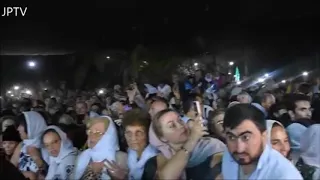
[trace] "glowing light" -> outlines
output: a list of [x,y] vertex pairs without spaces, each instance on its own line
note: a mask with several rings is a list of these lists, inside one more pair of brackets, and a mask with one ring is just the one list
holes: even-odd
[[25,93],[29,95],[32,95],[32,92],[30,90],[26,90]]
[[259,78],[258,81],[260,83],[264,82],[266,80],[262,78]]
[[237,81],[236,84],[239,85],[241,84],[241,81]]
[[10,96],[13,97],[15,95],[11,94]]
[[304,76],[308,76],[308,72],[303,72],[302,75]]
[[235,63],[231,61],[230,63],[229,61],[229,66],[233,66],[234,64]]
[[21,88],[18,86],[14,86],[14,90],[19,90]]
[[194,66],[198,66],[198,63],[194,63]]
[[97,93],[102,94],[105,92],[103,90],[98,90],[100,91]]
[[282,80],[281,83],[286,83],[286,80]]
[[269,74],[267,73],[264,75],[267,79],[269,76]]
[[28,64],[29,67],[35,67],[36,65],[37,64],[33,61],[29,61]]
[[13,92],[11,91],[7,91],[8,94],[11,94]]
[[108,56],[105,58],[110,59],[110,56]]
[[229,72],[228,71],[228,75],[231,75],[233,73]]

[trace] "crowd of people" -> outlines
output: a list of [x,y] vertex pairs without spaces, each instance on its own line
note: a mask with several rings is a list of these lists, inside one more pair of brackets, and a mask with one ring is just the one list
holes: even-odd
[[161,83],[156,86],[134,82],[124,87],[117,85],[111,90],[105,89],[98,92],[70,91],[63,84],[52,97],[47,91],[40,96],[17,99],[7,99],[1,113],[1,177],[10,179],[49,180],[66,180],[121,179],[137,180],[142,179],[290,179],[320,180],[320,118],[319,79],[312,83],[302,82],[287,84],[273,88],[267,88],[263,84],[254,90],[241,87],[240,83],[227,83],[209,73],[203,76],[202,71],[198,70],[195,74],[184,78],[174,74],[171,83]]

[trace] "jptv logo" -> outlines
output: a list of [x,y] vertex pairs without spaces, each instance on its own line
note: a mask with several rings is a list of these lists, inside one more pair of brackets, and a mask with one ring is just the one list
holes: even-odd
[[27,11],[27,7],[4,7],[3,11],[2,16],[8,16],[6,17],[13,16],[17,17],[20,16],[25,16]]

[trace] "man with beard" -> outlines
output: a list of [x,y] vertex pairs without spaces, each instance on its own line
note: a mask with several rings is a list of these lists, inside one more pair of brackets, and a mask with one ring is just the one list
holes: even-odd
[[226,112],[223,125],[226,135],[226,142],[228,150],[223,154],[222,173],[224,179],[289,179],[301,180],[303,179],[298,171],[291,162],[284,157],[278,152],[270,147],[267,143],[266,121],[262,112],[251,104],[238,104],[228,109]]

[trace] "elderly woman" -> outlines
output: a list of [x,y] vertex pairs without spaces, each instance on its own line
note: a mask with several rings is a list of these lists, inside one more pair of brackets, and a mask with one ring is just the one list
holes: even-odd
[[40,170],[45,170],[47,166],[46,167],[46,162],[48,162],[49,158],[48,152],[41,148],[41,142],[40,138],[44,130],[46,129],[47,125],[43,117],[39,113],[32,111],[27,112],[23,112],[18,118],[18,125],[19,123],[18,129],[20,136],[23,142],[18,145],[11,159],[11,162],[22,171],[25,176],[30,179],[36,179],[36,174]]
[[267,120],[267,132],[268,142],[272,147],[274,149],[281,153],[284,156],[288,158],[289,158],[290,146],[288,135],[285,128],[283,126],[280,122],[273,120]]
[[296,165],[297,168],[300,172],[305,180],[319,180],[320,178],[320,128],[320,124],[317,124],[310,126],[303,134],[301,138],[301,154],[299,159]]
[[77,149],[73,147],[73,145],[71,141],[67,138],[67,136],[59,127],[55,126],[49,126],[45,131],[42,136],[42,144],[47,151],[48,151],[50,156],[49,161],[49,168],[48,173],[45,179],[47,180],[58,179],[70,179],[70,176],[73,171],[74,166],[77,154]]
[[215,165],[220,165],[221,158],[221,154],[225,148],[225,145],[219,140],[212,138],[201,138],[205,135],[208,135],[207,128],[203,126],[202,121],[198,118],[189,122],[190,128],[187,127],[187,124],[182,121],[178,113],[167,108],[166,110],[160,111],[154,118],[152,122],[151,130],[149,131],[150,143],[156,147],[161,153],[153,158],[149,159],[145,166],[143,178],[150,179],[158,178],[161,179],[216,179],[222,170]]
[[140,109],[135,109],[125,113],[123,121],[123,126],[125,130],[125,138],[127,142],[128,146],[128,164],[129,170],[128,179],[134,180],[135,179],[141,179],[144,169],[145,163],[151,158],[157,155],[157,150],[153,146],[149,144],[148,139],[148,133],[150,122],[149,117],[148,119],[148,114],[143,113]]
[[78,158],[76,164],[73,179],[109,179],[113,177],[118,176],[118,169],[125,169],[127,160],[117,158],[117,152],[119,148],[117,133],[115,125],[112,120],[108,117],[96,117],[89,120],[87,124],[87,129],[88,139],[87,141],[88,149],[82,152]]

